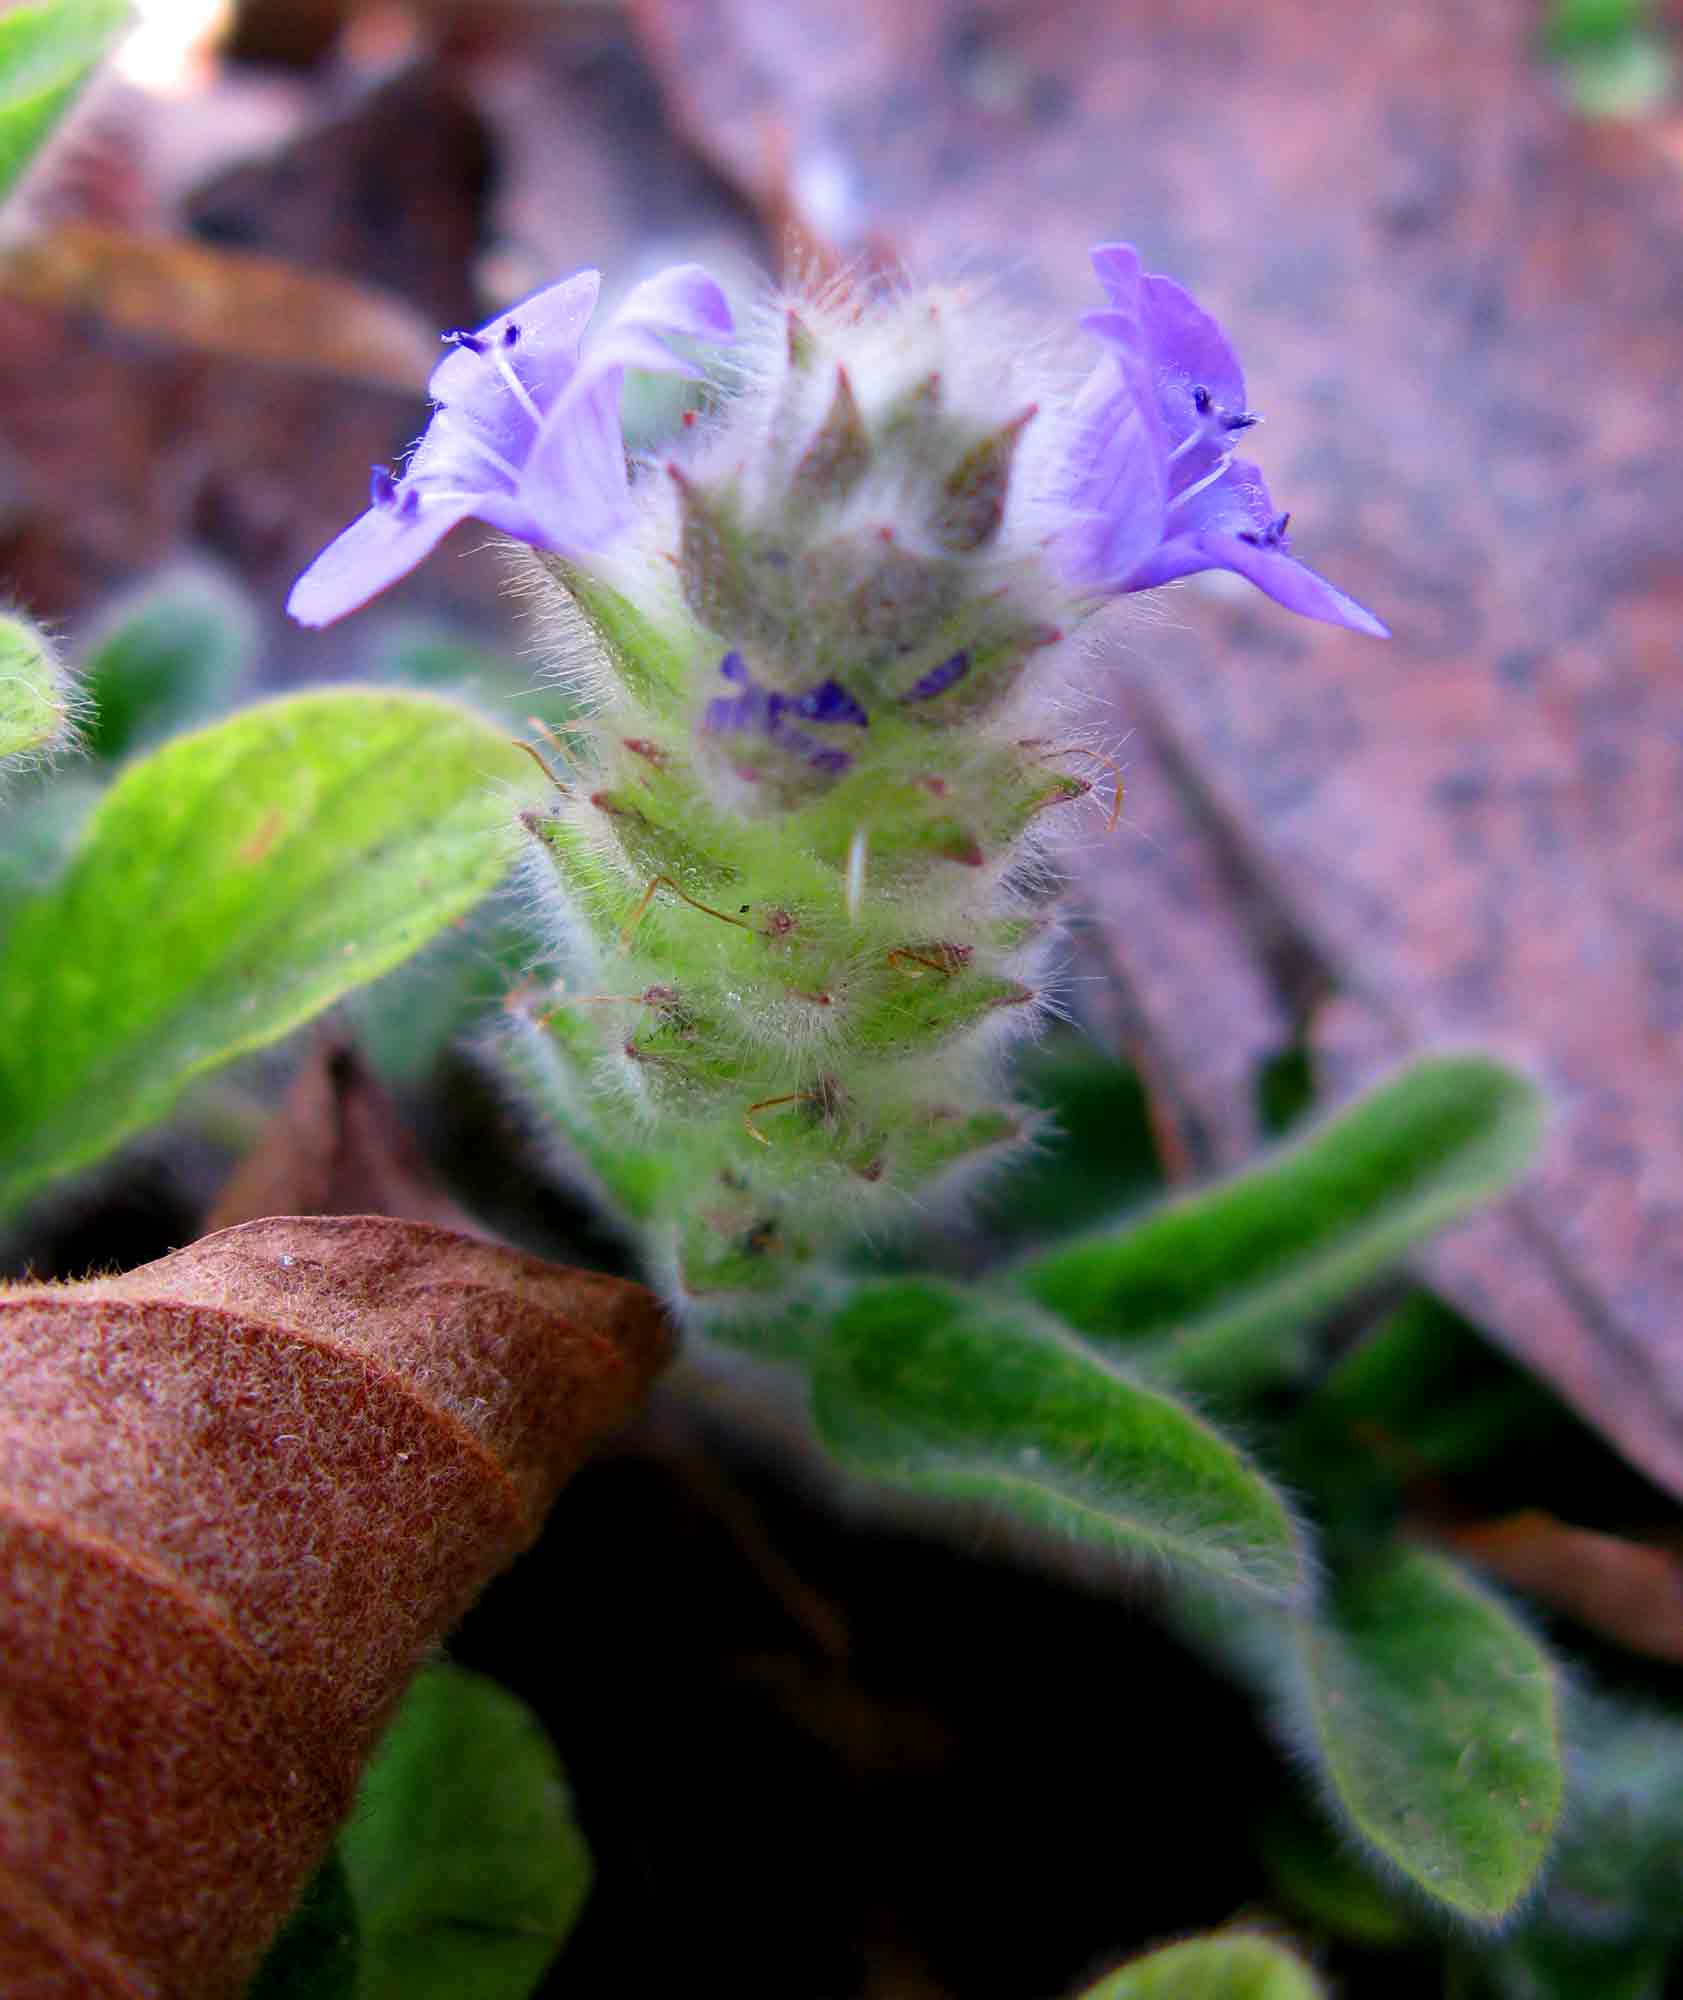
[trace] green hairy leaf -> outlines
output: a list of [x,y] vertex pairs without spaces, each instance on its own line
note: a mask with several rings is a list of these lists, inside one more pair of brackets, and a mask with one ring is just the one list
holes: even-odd
[[846,1468],[867,1477],[947,1499],[995,1501],[1040,1527],[1124,1552],[1151,1557],[1278,1602],[1293,1601],[1305,1587],[1304,1559],[1295,1526],[1281,1498],[1233,1446],[1163,1393],[1130,1380],[1111,1362],[1019,1302],[994,1303],[981,1294],[933,1282],[907,1280],[864,1284],[850,1297],[814,1362],[813,1409],[820,1436]]
[[1237,1933],[1189,1939],[1153,1952],[1125,1966],[1084,1991],[1079,2000],[1321,2000],[1325,1990],[1296,1955],[1276,1941],[1256,1934]]
[[1532,1634],[1449,1561],[1423,1549],[1396,1543],[1337,1580],[1325,1617],[1300,1629],[1307,1698],[1316,1747],[1333,1799],[1371,1851],[1436,1900],[1476,1922],[1497,1922],[1513,1909],[1536,1879],[1560,1810],[1563,1786],[1554,1670]]
[[1569,1809],[1537,1901],[1484,1957],[1485,1969],[1498,2000],[1661,2000],[1674,1951],[1683,1935],[1683,1725],[1676,1717],[1576,1690],[1567,1701]]
[[67,735],[71,706],[70,684],[47,640],[29,622],[15,615],[0,614],[0,766],[11,759],[59,746]]
[[129,18],[127,0],[44,0],[44,4],[18,6],[0,17],[0,198],[11,189],[94,71]]
[[1341,1847],[1322,1821],[1294,1798],[1272,1801],[1255,1819],[1253,1847],[1282,1906],[1325,1933],[1363,1945],[1383,1947],[1405,1942],[1413,1928],[1406,1912],[1376,1881],[1370,1870]]
[[511,856],[507,791],[532,769],[494,728],[460,707],[417,694],[344,689],[277,700],[166,746],[129,767],[96,807],[61,879],[18,911],[0,948],[0,1211],[52,1178],[90,1162],[165,1114],[188,1082],[229,1059],[272,1042],[411,954],[492,888]]
[[115,760],[183,728],[201,723],[226,710],[255,653],[256,632],[250,607],[234,588],[208,575],[186,575],[165,582],[131,604],[90,646],[82,663],[83,684],[93,712],[86,727],[87,747],[97,756]]
[[364,1777],[357,1808],[340,1837],[339,1852],[348,1876],[363,1938],[358,2000],[522,2000],[533,1991],[582,1912],[592,1880],[590,1852],[572,1814],[570,1793],[556,1752],[527,1706],[494,1682],[454,1667],[437,1665],[419,1677]]
[[1236,1179],[1166,1206],[1138,1223],[1029,1260],[1013,1274],[1025,1291],[1087,1335],[1128,1344],[1140,1366],[1188,1387],[1238,1396],[1294,1379],[1307,1364],[1314,1319],[1439,1229],[1501,1192],[1524,1170],[1542,1133],[1542,1101],[1529,1083],[1485,1058],[1448,1056],[1424,1059],[1355,1102],[1331,1120]]

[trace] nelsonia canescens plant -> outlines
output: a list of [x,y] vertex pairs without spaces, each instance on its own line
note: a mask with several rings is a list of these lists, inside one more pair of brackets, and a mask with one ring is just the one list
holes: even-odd
[[[1004,1088],[1001,1054],[1040,1017],[1060,884],[1048,850],[1117,780],[1109,758],[1063,719],[1095,618],[1112,600],[1203,569],[1230,569],[1299,614],[1381,635],[1379,621],[1295,558],[1258,469],[1237,454],[1256,418],[1225,335],[1182,289],[1118,244],[1094,253],[1107,304],[1082,321],[1089,352],[1070,366],[986,294],[842,286],[759,317],[740,342],[722,291],[693,265],[650,279],[596,328],[597,274],[585,271],[453,342],[432,380],[433,421],[401,478],[377,470],[371,507],[298,581],[289,608],[309,625],[341,617],[406,572],[470,515],[531,546],[530,588],[557,639],[557,669],[583,682],[590,720],[551,809],[526,815],[565,926],[566,989],[528,997],[516,1060],[530,1086],[646,1234],[651,1263],[689,1312],[723,1325],[799,1299],[847,1236],[887,1226],[1026,1146],[1033,1119]],[[730,348],[725,386],[670,458],[628,470],[618,404],[628,368],[693,375],[696,343]]]

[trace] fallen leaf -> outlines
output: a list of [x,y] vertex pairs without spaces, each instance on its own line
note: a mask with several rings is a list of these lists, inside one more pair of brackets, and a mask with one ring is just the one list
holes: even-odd
[[0,294],[31,307],[95,316],[126,333],[238,358],[419,394],[437,360],[437,335],[410,306],[361,283],[296,267],[275,259],[165,236],[143,236],[88,223],[70,223],[15,245],[0,258]]
[[654,1298],[635,1284],[560,1268],[450,1232],[372,1216],[248,1223],[118,1278],[0,1291],[0,1987],[9,1993],[233,2000],[321,1855],[354,1790],[358,1766],[422,1655],[537,1529],[556,1492],[595,1441],[634,1411],[667,1353],[667,1328]]
[[223,1189],[205,1225],[207,1234],[269,1216],[366,1214],[399,1217],[473,1235],[486,1234],[440,1186],[412,1133],[405,1127],[396,1106],[353,1047],[323,1035],[300,1072],[286,1100],[253,1151],[244,1159]]
[[1439,1530],[1440,1539],[1480,1569],[1632,1651],[1683,1665],[1683,1557],[1677,1550],[1573,1526],[1542,1510],[1525,1510],[1493,1519]]

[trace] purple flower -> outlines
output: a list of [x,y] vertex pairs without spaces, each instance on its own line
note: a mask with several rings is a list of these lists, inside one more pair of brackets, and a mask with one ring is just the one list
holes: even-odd
[[318,556],[293,587],[287,609],[305,625],[322,626],[357,608],[416,567],[454,525],[471,516],[516,538],[577,561],[605,548],[628,519],[629,483],[618,407],[626,368],[692,376],[699,372],[663,344],[673,335],[722,342],[734,334],[730,312],[719,286],[697,265],[672,267],[638,286],[588,343],[584,336],[598,297],[599,273],[589,269],[546,289],[475,331],[446,335],[453,349],[436,367],[427,386],[437,408],[402,477],[376,467],[370,509]]
[[1219,325],[1174,280],[1145,272],[1131,245],[1105,245],[1092,252],[1093,266],[1111,301],[1107,309],[1085,315],[1081,325],[1104,341],[1110,352],[1081,393],[1077,410],[1077,438],[1061,495],[1072,517],[1060,541],[1065,564],[1077,585],[1112,595],[1147,589],[1197,571],[1223,567],[1243,576],[1281,604],[1302,615],[1383,637],[1388,631],[1373,615],[1290,554],[1284,514],[1276,515],[1260,470],[1235,454],[1237,441],[1258,419],[1247,407],[1242,371]]
[[868,714],[835,679],[827,679],[794,696],[763,688],[750,674],[739,652],[732,650],[720,662],[719,673],[727,681],[743,689],[740,695],[711,698],[703,713],[703,726],[709,733],[754,736],[781,746],[813,769],[827,775],[839,775],[854,763],[851,752],[822,742],[790,722],[793,717],[818,724],[868,727]]

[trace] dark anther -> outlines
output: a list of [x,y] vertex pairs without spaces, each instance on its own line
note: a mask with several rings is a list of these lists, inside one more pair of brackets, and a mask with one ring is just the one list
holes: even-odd
[[388,468],[381,465],[371,467],[370,487],[371,503],[376,508],[391,507],[397,495],[398,483]]
[[1211,390],[1206,385],[1195,385],[1192,389],[1192,398],[1195,410],[1201,415],[1208,415],[1213,406],[1213,398]]
[[1247,429],[1261,421],[1259,414],[1246,411],[1240,412],[1224,412],[1222,416],[1222,428],[1229,432],[1237,432]]
[[1265,529],[1258,531],[1240,531],[1238,538],[1251,546],[1271,550],[1283,549],[1287,529],[1291,517],[1289,511],[1275,518]]
[[446,344],[458,346],[475,355],[484,354],[486,343],[480,335],[466,330],[454,330],[440,336]]
[[414,518],[418,513],[421,497],[419,489],[413,486],[400,488],[400,494],[397,500],[397,511],[400,518],[408,520]]
[[501,337],[502,345],[506,348],[512,348],[517,344],[521,336],[521,331],[518,323],[510,321],[506,326]]

